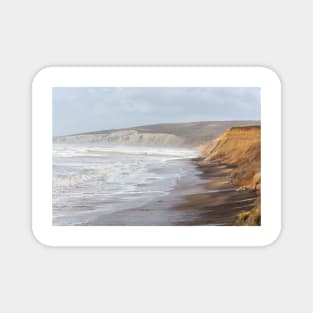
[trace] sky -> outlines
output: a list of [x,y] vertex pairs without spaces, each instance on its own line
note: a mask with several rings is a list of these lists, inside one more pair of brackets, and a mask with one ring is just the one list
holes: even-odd
[[260,88],[224,87],[111,87],[54,87],[53,92],[53,135],[56,136],[102,130],[124,128],[136,126],[163,123],[202,121],[237,120],[260,120]]

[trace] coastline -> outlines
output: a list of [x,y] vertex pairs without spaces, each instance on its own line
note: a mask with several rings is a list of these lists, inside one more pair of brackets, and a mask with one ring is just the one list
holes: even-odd
[[234,224],[240,226],[261,226],[261,128],[257,125],[246,126],[234,127],[225,132],[215,140],[207,145],[201,147],[201,153],[202,157],[198,163],[204,166],[209,166],[212,164],[227,164],[230,169],[229,173],[227,174],[233,185],[237,186],[239,191],[246,190],[254,191],[257,197],[255,200],[253,208],[248,208],[239,212],[238,213]]
[[[64,154],[63,147],[59,152],[61,178],[57,180],[60,193],[60,206],[55,206],[59,209],[53,220],[53,224],[61,226],[70,225],[89,226],[161,226],[198,225],[255,226],[261,224],[260,194],[261,190],[260,153],[260,126],[256,125],[232,127],[213,140],[197,147],[198,152],[188,156],[178,153],[178,159],[169,152],[165,153],[165,161],[159,152],[145,153],[140,157],[142,151],[138,154],[136,146],[126,153],[119,151],[110,160],[107,149],[100,146],[96,149],[96,145],[92,144],[92,149],[84,145],[80,148],[70,146],[65,152],[82,164],[82,168],[88,166],[90,170],[67,177],[64,162],[71,168],[71,158],[68,165],[62,158]],[[62,193],[66,187],[71,196],[64,207]],[[73,178],[82,180],[76,189],[72,183]],[[133,170],[138,174],[131,176]],[[98,172],[99,167],[102,172]],[[130,180],[125,179],[130,176]]]
[[236,218],[239,213],[243,211],[250,210],[254,207],[257,196],[256,192],[252,190],[241,190],[232,184],[229,175],[232,167],[227,165],[217,164],[202,165],[198,163],[203,158],[195,158],[190,161],[194,168],[194,177],[190,176],[180,181],[172,192],[161,200],[144,205],[138,208],[129,209],[100,216],[90,222],[82,224],[81,226],[185,226],[229,226],[235,225]]
[[[260,137],[260,126],[246,126],[244,127],[233,127],[225,132],[215,140],[204,146],[199,147],[200,156],[191,158],[190,157],[166,159],[166,163],[162,164],[162,159],[150,160],[147,164],[153,163],[153,170],[147,172],[148,176],[139,176],[129,182],[133,192],[121,188],[125,185],[119,183],[119,189],[113,189],[110,197],[111,189],[104,190],[102,175],[90,183],[92,198],[88,201],[86,196],[83,200],[85,207],[76,199],[76,194],[74,189],[73,202],[81,212],[76,215],[77,221],[75,222],[70,214],[71,221],[64,224],[87,226],[205,226],[213,225],[234,226],[257,226],[261,224],[261,208]],[[165,176],[172,183],[162,180],[160,185],[149,182],[157,177]],[[133,169],[137,169],[142,160],[136,156],[131,164]],[[129,163],[129,158],[124,155],[116,164],[119,169],[121,164]],[[94,195],[94,186],[98,186],[99,199],[95,202]],[[118,174],[112,181],[115,185],[124,178]],[[121,174],[129,173],[123,166]],[[60,216],[63,220],[67,218],[66,214]],[[97,158],[98,166],[102,167],[101,163]],[[116,196],[120,202],[115,203]],[[107,172],[103,172],[104,178]],[[145,166],[142,170],[146,171]],[[168,172],[171,176],[167,177]]]
[[[257,192],[250,189],[243,190],[232,184],[230,177],[233,166],[225,164],[210,164],[202,165],[200,161],[204,158],[193,159],[193,161],[201,172],[201,177],[204,179],[209,179],[209,182],[204,183],[205,192],[189,195],[184,197],[184,202],[175,208],[178,210],[190,210],[197,211],[201,217],[201,225],[235,226],[237,217],[238,214],[243,211],[248,211],[254,208],[257,197]],[[178,225],[196,225],[198,224],[182,223]]]

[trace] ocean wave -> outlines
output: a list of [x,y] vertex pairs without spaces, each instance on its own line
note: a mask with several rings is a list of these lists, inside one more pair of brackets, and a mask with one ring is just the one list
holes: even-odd
[[57,187],[66,186],[71,186],[76,185],[83,182],[96,178],[100,174],[79,174],[77,175],[62,175],[53,177],[53,186]]
[[53,154],[53,201],[54,219],[57,224],[63,224],[78,223],[82,220],[86,221],[90,215],[94,216],[96,210],[101,213],[138,207],[152,200],[159,199],[165,196],[174,188],[181,177],[188,175],[188,166],[193,167],[192,163],[185,160],[197,156],[197,151],[183,149],[128,147],[112,147],[104,146],[55,144]]
[[149,147],[117,146],[88,146],[74,145],[54,144],[53,151],[53,155],[56,157],[93,156],[97,156],[104,157],[102,156],[123,155],[133,155],[152,156],[174,158],[192,158],[197,156],[198,152],[195,150],[179,148],[174,149],[168,148]]

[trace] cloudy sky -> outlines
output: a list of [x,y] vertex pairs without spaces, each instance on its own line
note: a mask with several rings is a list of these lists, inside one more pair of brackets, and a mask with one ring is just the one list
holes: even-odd
[[53,135],[55,136],[107,129],[122,128],[143,125],[170,122],[208,121],[213,120],[260,120],[260,88],[188,88],[174,87],[166,88],[162,87],[146,88],[89,88],[81,87],[69,88],[59,87],[53,89]]

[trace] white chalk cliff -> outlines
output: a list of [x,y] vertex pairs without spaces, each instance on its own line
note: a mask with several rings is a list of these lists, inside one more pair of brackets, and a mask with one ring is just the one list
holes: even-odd
[[54,141],[56,143],[95,143],[112,144],[135,145],[158,145],[160,146],[177,145],[175,146],[183,144],[184,139],[172,134],[160,133],[149,133],[139,132],[135,130],[120,130],[118,131],[113,131],[109,133],[104,133],[84,134],[65,136],[55,138]]

